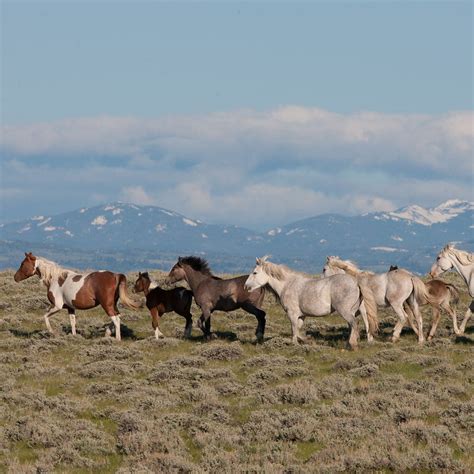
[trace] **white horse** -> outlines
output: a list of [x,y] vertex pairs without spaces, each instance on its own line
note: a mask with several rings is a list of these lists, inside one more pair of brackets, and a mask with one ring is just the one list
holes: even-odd
[[[323,276],[329,276],[341,273],[347,273],[351,275],[356,276],[360,279],[364,279],[373,292],[377,306],[384,307],[391,306],[397,315],[399,320],[395,326],[392,338],[393,342],[399,341],[401,331],[407,320],[417,335],[420,344],[424,342],[423,325],[422,317],[419,308],[419,303],[429,301],[432,299],[422,280],[403,269],[398,269],[383,273],[378,274],[368,271],[362,271],[355,264],[349,260],[343,260],[335,256],[329,256],[323,271]],[[416,320],[418,327],[413,322],[412,313]],[[405,302],[408,308],[404,307]]]
[[458,272],[467,284],[469,293],[473,299],[470,304],[466,312],[463,320],[459,328],[459,333],[462,334],[465,332],[466,325],[474,310],[474,254],[456,248],[451,244],[447,244],[438,255],[436,260],[431,268],[430,275],[435,278],[448,270],[453,269]]
[[304,339],[299,335],[306,316],[325,316],[337,311],[347,322],[351,330],[349,342],[351,348],[356,349],[359,337],[359,332],[356,314],[366,312],[369,326],[369,333],[372,338],[377,331],[378,325],[376,304],[371,290],[365,283],[349,275],[337,275],[324,279],[317,279],[291,269],[283,265],[278,265],[267,261],[268,257],[256,258],[257,265],[245,282],[245,288],[249,291],[268,285],[275,291],[291,323],[294,344]]

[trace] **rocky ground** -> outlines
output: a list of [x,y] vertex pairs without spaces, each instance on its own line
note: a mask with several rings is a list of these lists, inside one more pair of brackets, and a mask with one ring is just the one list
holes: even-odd
[[[472,437],[474,426],[473,383],[474,320],[470,324],[464,336],[454,337],[449,317],[443,316],[436,339],[420,347],[412,331],[406,328],[396,346],[389,339],[396,318],[390,310],[380,310],[381,330],[376,342],[370,345],[362,338],[359,351],[347,351],[348,328],[339,316],[307,319],[304,327],[310,342],[296,347],[290,341],[290,325],[282,309],[270,294],[266,299],[267,330],[264,344],[254,344],[255,318],[242,311],[213,314],[212,325],[218,339],[205,343],[196,328],[190,340],[182,340],[184,319],[172,313],[164,316],[161,330],[168,338],[155,341],[147,309],[134,312],[123,310],[122,342],[103,337],[108,318],[101,309],[77,313],[78,336],[72,336],[66,310],[50,318],[58,334],[50,337],[41,318],[47,305],[46,290],[35,277],[16,285],[11,271],[0,272],[0,472],[22,473],[27,472],[323,472],[354,471],[401,472],[474,472]],[[457,309],[460,320],[469,302],[464,284],[456,275],[447,275],[463,292]],[[430,309],[422,309],[427,328],[431,319]],[[193,307],[196,322],[199,310]]]

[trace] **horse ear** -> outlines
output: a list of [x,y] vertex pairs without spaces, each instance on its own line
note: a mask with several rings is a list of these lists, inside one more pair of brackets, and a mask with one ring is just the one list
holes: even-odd
[[262,259],[257,257],[256,259],[256,263],[257,265],[261,265],[262,261],[260,260]]
[[138,272],[138,277],[141,277],[142,275],[142,273],[140,272]]

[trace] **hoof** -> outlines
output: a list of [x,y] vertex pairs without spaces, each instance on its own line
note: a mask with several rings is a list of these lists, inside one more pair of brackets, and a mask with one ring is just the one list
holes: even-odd
[[109,329],[111,328],[107,328],[105,332],[105,337],[111,337],[112,333],[113,332]]

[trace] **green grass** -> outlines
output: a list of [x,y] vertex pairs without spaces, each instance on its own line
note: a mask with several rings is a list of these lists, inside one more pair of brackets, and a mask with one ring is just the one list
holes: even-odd
[[[109,320],[100,308],[77,314],[78,337],[70,336],[67,312],[63,311],[51,319],[58,335],[50,338],[44,330],[45,288],[35,279],[16,285],[10,272],[2,272],[0,282],[0,318],[0,472],[117,472],[229,472],[237,466],[246,472],[281,472],[286,468],[299,472],[334,472],[355,469],[361,472],[473,472],[471,417],[474,372],[472,363],[473,321],[461,342],[452,333],[450,318],[443,316],[436,340],[419,347],[412,331],[405,331],[397,345],[389,341],[395,319],[389,309],[379,313],[384,328],[374,344],[368,344],[362,330],[359,351],[347,351],[347,328],[339,315],[305,320],[308,343],[297,347],[290,343],[290,324],[281,307],[268,297],[263,305],[267,311],[267,328],[264,344],[254,344],[255,318],[239,310],[230,314],[214,313],[211,326],[222,338],[205,343],[196,328],[190,341],[176,337],[184,329],[184,319],[175,315],[164,315],[160,329],[168,338],[155,341],[147,309],[135,313],[123,310],[124,339],[120,342],[103,339],[103,327]],[[461,301],[467,301],[464,286],[456,277],[449,277],[463,292]],[[430,310],[424,306],[425,328],[429,328]],[[450,454],[437,454],[443,445]],[[200,312],[193,306],[194,322]],[[458,314],[465,312],[461,302]]]

